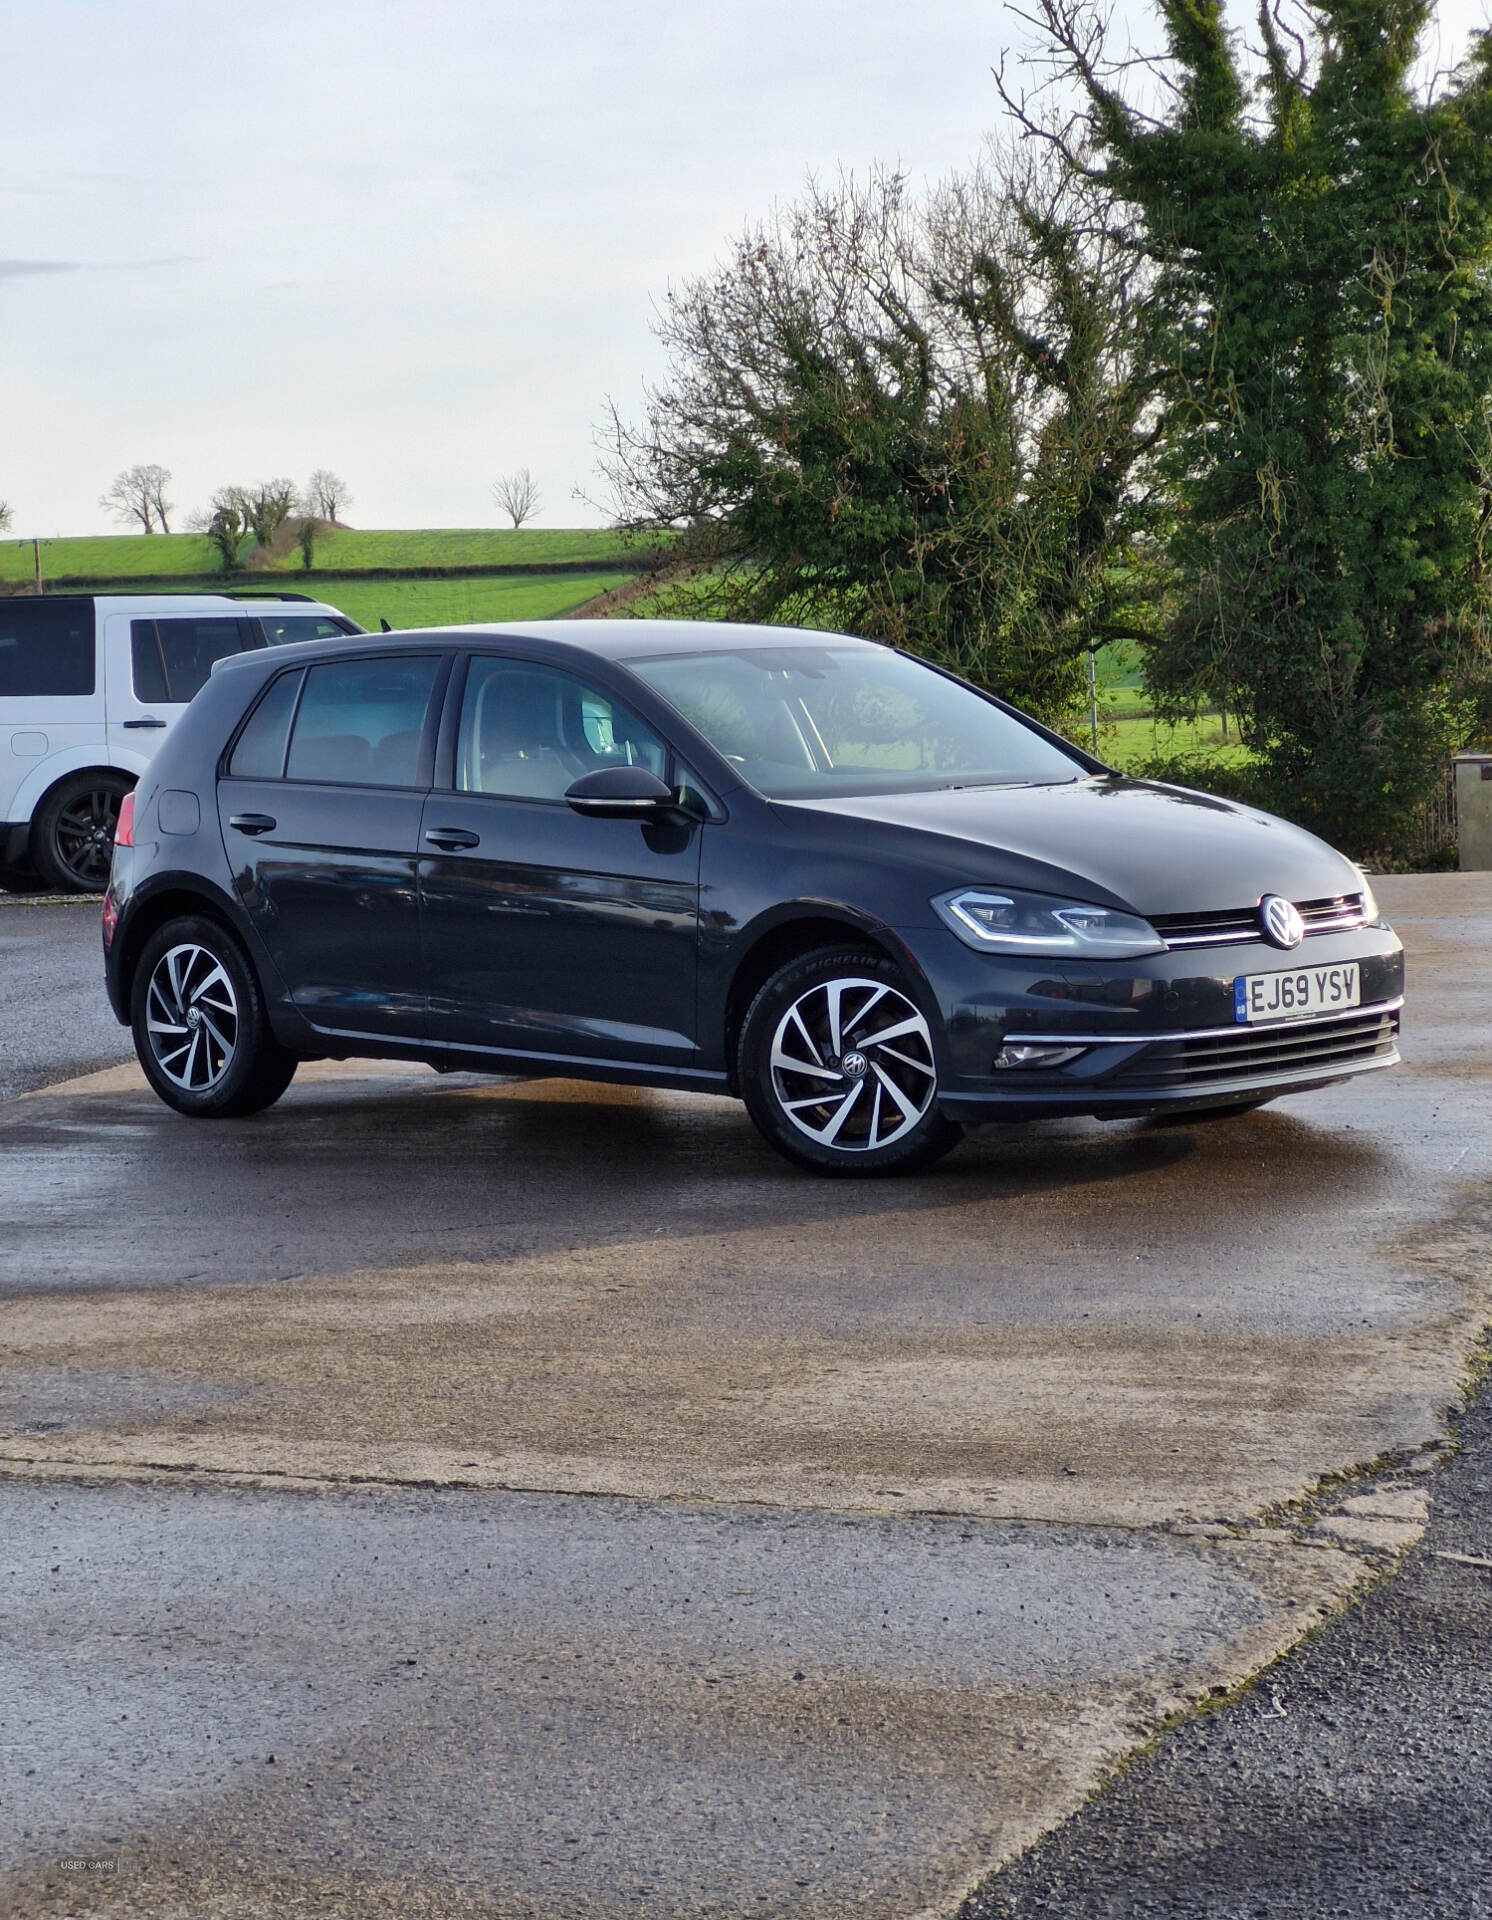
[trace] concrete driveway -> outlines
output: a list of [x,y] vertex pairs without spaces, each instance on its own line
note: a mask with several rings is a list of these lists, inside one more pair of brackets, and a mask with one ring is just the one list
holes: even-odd
[[1380,892],[1412,955],[1404,1070],[1205,1127],[1062,1123],[976,1135],[931,1177],[872,1186],[811,1182],[777,1163],[732,1102],[563,1084],[446,1082],[427,1072],[309,1069],[268,1116],[208,1127],[168,1115],[129,1066],[0,1106],[0,1558],[6,1585],[0,1740],[33,1769],[4,1791],[0,1911],[891,1914],[945,1910],[1000,1857],[1058,1817],[1166,1713],[1248,1674],[1415,1535],[1417,1470],[1432,1462],[1492,1297],[1492,1022],[1485,1000],[1492,878],[1453,875],[1384,881]]

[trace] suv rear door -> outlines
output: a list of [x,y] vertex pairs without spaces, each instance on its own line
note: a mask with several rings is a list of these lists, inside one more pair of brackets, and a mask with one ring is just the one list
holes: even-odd
[[109,615],[105,649],[106,669],[107,742],[112,764],[128,767],[156,752],[170,725],[205,682],[215,660],[263,645],[258,631],[247,617],[227,610],[183,615],[142,616],[121,612]]

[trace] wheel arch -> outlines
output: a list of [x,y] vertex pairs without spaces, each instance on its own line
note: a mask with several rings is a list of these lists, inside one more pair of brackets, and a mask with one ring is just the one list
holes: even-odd
[[206,884],[188,885],[172,880],[138,901],[116,936],[116,950],[110,956],[117,988],[116,1011],[130,1009],[134,980],[141,953],[154,932],[173,919],[190,915],[211,920],[233,935],[243,949],[259,983],[261,994],[265,989],[263,958],[242,919],[228,898]]
[[806,905],[760,930],[738,959],[731,976],[724,1004],[724,1059],[731,1092],[740,1094],[736,1065],[737,1045],[746,1014],[760,989],[781,967],[817,951],[839,947],[856,947],[890,958],[908,974],[923,996],[929,991],[924,975],[909,951],[887,928],[833,909]]
[[142,761],[139,767],[122,766],[117,760],[100,756],[98,749],[102,743],[96,741],[87,745],[50,755],[29,771],[15,790],[8,808],[11,818],[25,822],[29,831],[39,810],[61,783],[80,774],[101,775],[120,778],[132,787],[138,783],[148,762]]

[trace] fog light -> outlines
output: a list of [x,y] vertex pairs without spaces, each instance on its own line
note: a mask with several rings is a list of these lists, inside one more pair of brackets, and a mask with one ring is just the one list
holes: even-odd
[[1019,1068],[1055,1068],[1063,1066],[1078,1058],[1086,1049],[1082,1047],[1069,1047],[1023,1044],[1006,1044],[996,1056],[993,1063],[996,1070]]

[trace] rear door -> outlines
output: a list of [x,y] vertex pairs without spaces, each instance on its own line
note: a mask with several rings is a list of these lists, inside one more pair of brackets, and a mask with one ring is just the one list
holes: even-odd
[[296,1008],[321,1032],[353,1038],[416,1041],[425,1033],[416,864],[422,813],[433,760],[435,723],[449,660],[436,652],[337,660],[289,669],[270,682],[232,747],[218,790],[219,816],[239,898],[276,962]]
[[130,766],[132,757],[151,757],[180,713],[205,682],[216,660],[263,645],[258,631],[247,617],[229,611],[202,614],[144,617],[122,613],[109,615],[106,654],[107,738],[111,761],[116,765]]
[[578,776],[605,765],[642,765],[671,781],[671,750],[616,697],[555,666],[514,657],[477,654],[470,659],[460,699],[449,784],[431,792],[425,807],[420,854],[431,1037],[462,1048],[511,1051],[538,1063],[575,1059],[688,1066],[694,1063],[701,828],[690,824],[645,827],[634,821],[585,819],[568,808],[563,793]]

